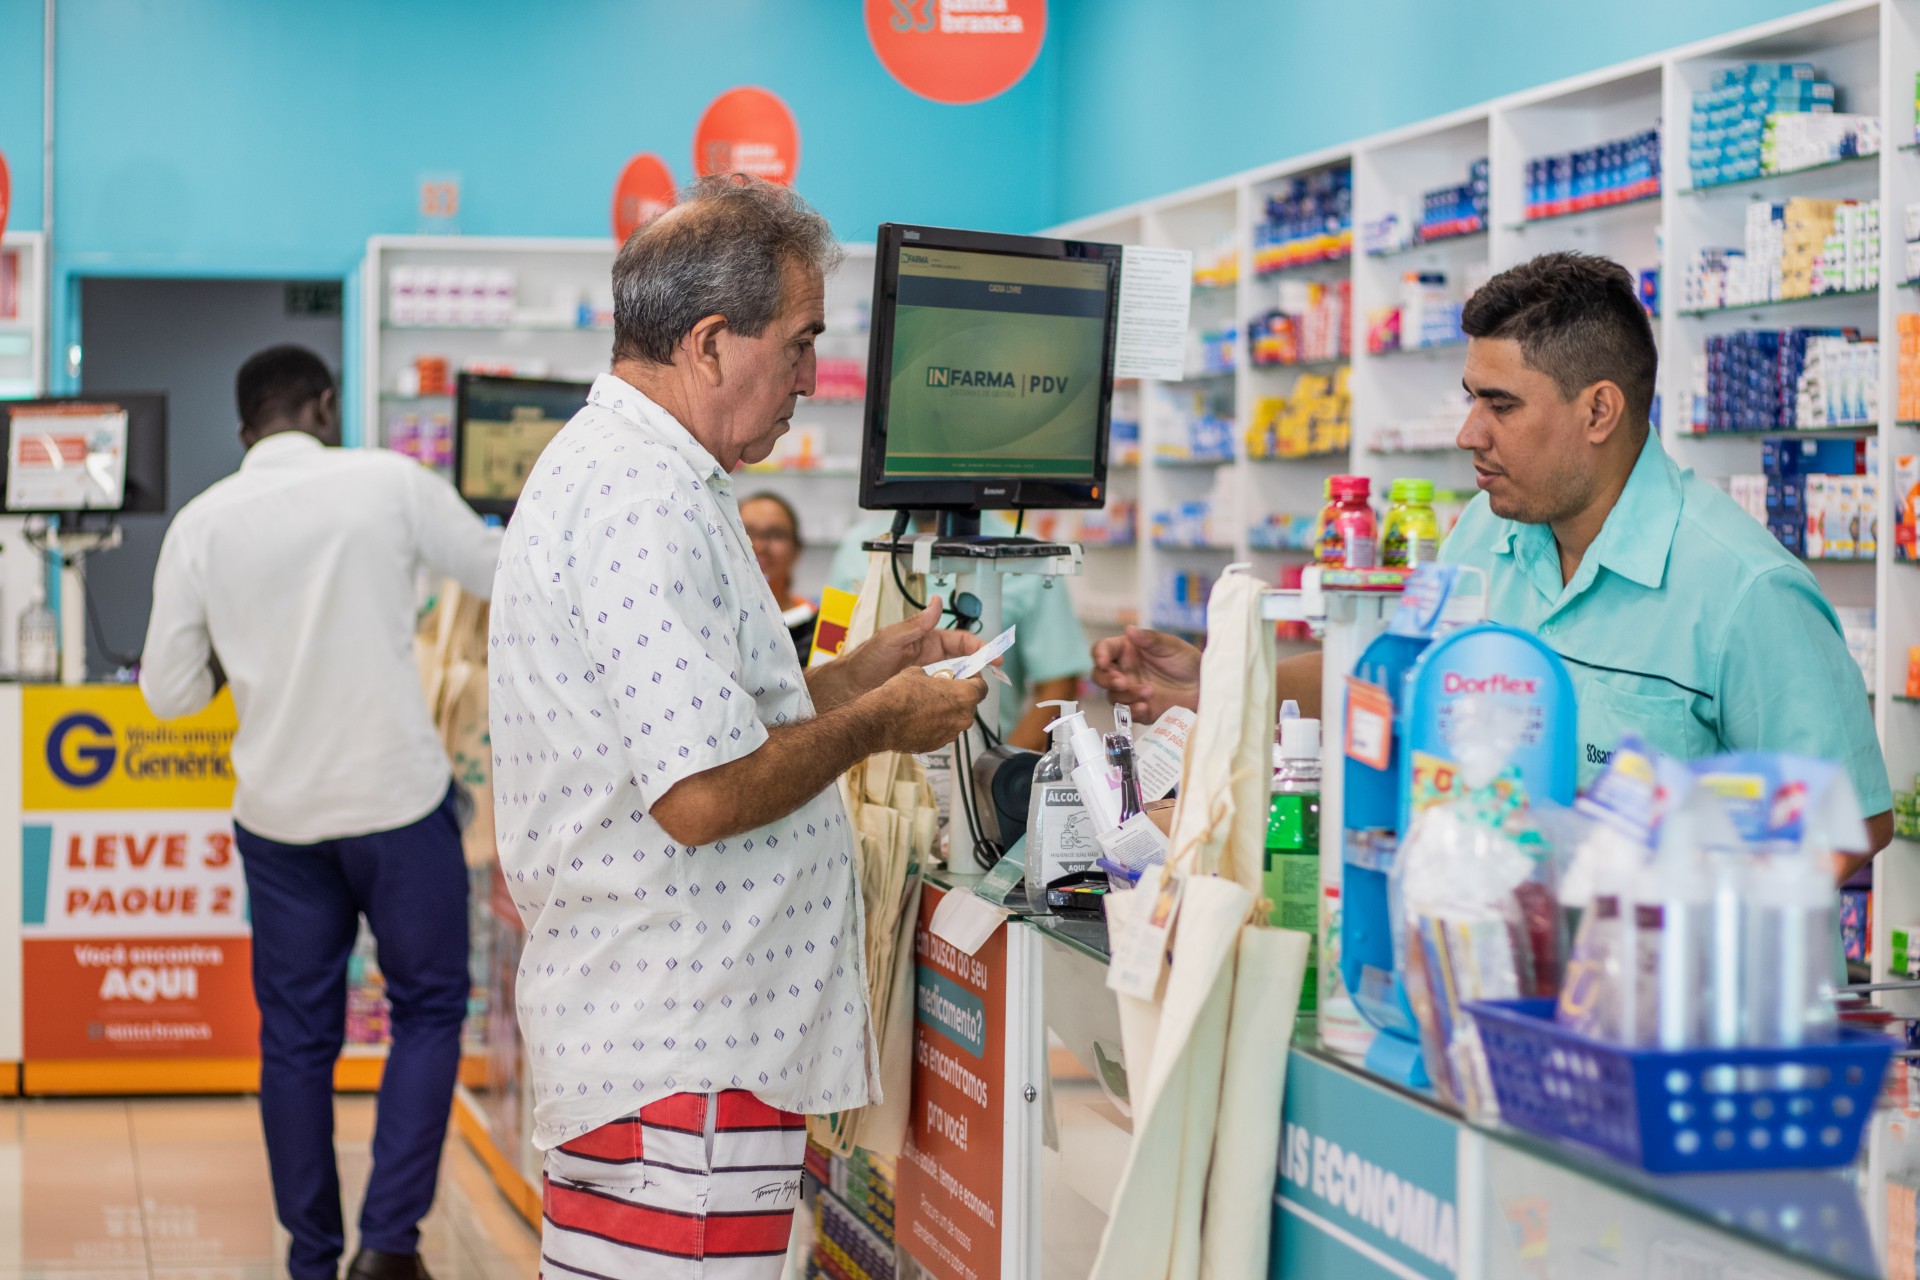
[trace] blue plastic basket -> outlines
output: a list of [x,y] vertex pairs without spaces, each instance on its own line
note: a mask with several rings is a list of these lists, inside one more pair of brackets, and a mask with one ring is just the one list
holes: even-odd
[[1883,1081],[1894,1043],[1885,1036],[1843,1029],[1835,1040],[1791,1048],[1704,1049],[1685,1051],[1633,1050],[1573,1033],[1553,1022],[1554,1000],[1468,1002],[1483,1041],[1502,1120],[1519,1128],[1580,1143],[1654,1173],[1686,1173],[1839,1166],[1853,1160]]

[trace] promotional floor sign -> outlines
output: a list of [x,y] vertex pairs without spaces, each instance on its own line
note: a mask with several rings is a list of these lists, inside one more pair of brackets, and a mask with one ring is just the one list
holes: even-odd
[[945,893],[929,885],[923,893],[916,936],[913,1102],[908,1141],[898,1167],[895,1232],[902,1247],[936,1280],[995,1280],[1000,1275],[1003,1223],[1004,1089],[1006,1056],[1007,930],[1001,927],[970,957],[933,935],[930,922]]
[[231,825],[232,775],[228,755],[236,718],[228,696],[194,717],[163,724],[151,716],[137,687],[28,688],[22,692],[22,780],[24,1051],[31,1072],[33,1062],[168,1058],[248,1059],[257,1056],[258,1018],[250,985],[250,940],[245,886]]

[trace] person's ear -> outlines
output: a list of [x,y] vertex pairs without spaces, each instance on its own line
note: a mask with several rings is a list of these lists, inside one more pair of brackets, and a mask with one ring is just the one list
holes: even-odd
[[691,370],[711,387],[718,387],[723,380],[722,338],[728,331],[728,322],[724,315],[712,314],[698,321],[682,341],[682,351],[686,354]]
[[1586,389],[1582,394],[1585,412],[1584,434],[1588,443],[1596,447],[1605,445],[1622,426],[1626,418],[1626,406],[1624,394],[1618,384],[1609,380],[1602,380]]

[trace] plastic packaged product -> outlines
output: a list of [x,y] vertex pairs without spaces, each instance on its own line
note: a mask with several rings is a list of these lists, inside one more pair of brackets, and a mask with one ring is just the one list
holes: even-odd
[[1837,764],[1783,754],[1740,753],[1693,763],[1698,788],[1716,797],[1742,847],[1737,856],[1730,851],[1721,865],[1742,862],[1738,896],[1738,927],[1730,943],[1729,876],[1723,873],[1716,883],[1715,965],[1738,973],[1738,1019],[1723,1007],[1712,1010],[1714,1044],[1725,1044],[1730,1031],[1742,1045],[1793,1045],[1830,1036],[1836,1024],[1834,945],[1839,932],[1838,903],[1832,880],[1835,853],[1865,848],[1866,831],[1851,784]]
[[1650,853],[1655,813],[1654,763],[1638,741],[1631,738],[1623,742],[1592,786],[1559,821],[1559,843],[1570,852],[1558,883],[1561,911],[1577,919],[1556,1011],[1556,1021],[1580,1033],[1609,1041],[1622,1039],[1622,1028],[1638,1025],[1637,984],[1630,980],[1635,955],[1629,890]]
[[1426,1067],[1441,1095],[1474,1116],[1497,1113],[1478,1029],[1461,1007],[1466,1001],[1527,998],[1554,994],[1559,984],[1559,932],[1547,844],[1531,817],[1519,773],[1505,763],[1526,729],[1524,716],[1511,707],[1465,698],[1457,704],[1454,738],[1459,761],[1415,758],[1412,806],[1416,815],[1399,851],[1389,883],[1389,902],[1396,921],[1396,965],[1406,976],[1407,995],[1419,1025]]
[[1372,484],[1366,476],[1336,475],[1326,481],[1327,504],[1322,512],[1317,545],[1316,563],[1324,567],[1365,569],[1374,567],[1377,532],[1374,514],[1368,500]]
[[1439,540],[1439,523],[1432,505],[1435,487],[1429,479],[1395,479],[1390,483],[1389,507],[1381,526],[1379,564],[1389,568],[1410,568],[1437,560]]
[[1052,744],[1036,764],[1028,814],[1024,879],[1029,905],[1034,912],[1046,912],[1045,889],[1062,877],[1089,869],[1098,854],[1089,818],[1071,774],[1075,763],[1071,736],[1076,721],[1085,724],[1074,701],[1051,701],[1039,705],[1060,707],[1058,717],[1048,726]]
[[1302,987],[1300,1010],[1311,1013],[1317,1006],[1316,958],[1320,888],[1319,851],[1319,821],[1321,782],[1320,749],[1321,722],[1296,716],[1280,721],[1280,763],[1273,780],[1264,861],[1264,892],[1271,904],[1269,921],[1273,926],[1301,931],[1317,939],[1310,949],[1306,978]]
[[22,682],[51,682],[59,678],[59,630],[55,616],[47,604],[44,585],[37,583],[33,601],[20,615],[18,626],[17,675]]

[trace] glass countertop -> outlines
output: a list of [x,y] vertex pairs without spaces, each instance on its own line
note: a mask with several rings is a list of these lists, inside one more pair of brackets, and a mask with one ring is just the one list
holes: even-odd
[[[1916,1204],[1920,1202],[1920,1109],[1882,1107],[1873,1119],[1856,1160],[1838,1169],[1690,1175],[1652,1175],[1572,1144],[1501,1125],[1470,1122],[1439,1102],[1430,1091],[1408,1088],[1374,1076],[1355,1061],[1322,1045],[1313,1018],[1304,1015],[1296,1022],[1294,1050],[1481,1133],[1506,1154],[1522,1158],[1512,1164],[1523,1169],[1527,1157],[1645,1204],[1732,1237],[1778,1260],[1810,1272],[1859,1280],[1875,1280],[1887,1274],[1887,1259],[1916,1254]],[[1104,921],[1036,914],[1022,921],[1079,955],[1104,963],[1108,956]],[[978,877],[950,877],[956,883],[977,881]]]

